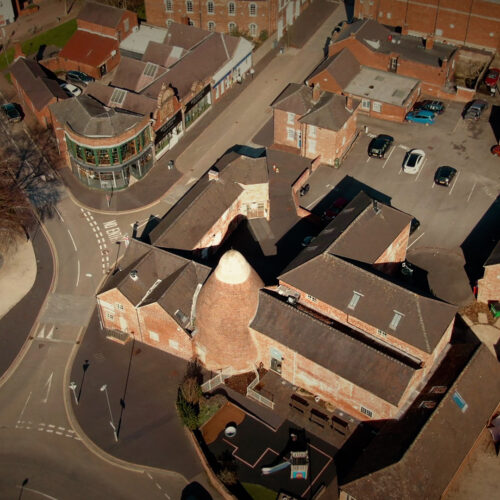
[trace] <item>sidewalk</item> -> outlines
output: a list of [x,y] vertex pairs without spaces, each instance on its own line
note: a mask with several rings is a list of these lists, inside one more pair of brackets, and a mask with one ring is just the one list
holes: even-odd
[[[275,37],[270,37],[254,54],[255,76],[246,78],[241,85],[236,85],[185,133],[181,141],[158,161],[156,165],[145,178],[123,191],[114,192],[108,202],[105,193],[90,190],[80,184],[68,168],[62,169],[60,173],[72,196],[76,202],[87,208],[105,211],[135,211],[157,202],[164,196],[171,207],[187,190],[186,184],[198,179],[226,151],[233,146],[236,142],[221,141],[221,135],[231,136],[245,144],[242,136],[246,129],[253,128],[248,140],[258,131],[253,129],[258,123],[261,127],[272,115],[269,105],[272,100],[290,81],[302,81],[317,64],[311,64],[311,50],[315,56],[313,60],[320,62],[324,41],[337,21],[345,18],[344,6],[325,0],[316,0],[302,16],[305,21],[297,20],[300,36],[293,40],[295,45],[312,45],[308,50],[284,47],[284,55],[279,54],[280,44],[275,48]],[[268,115],[263,122],[259,114],[257,123],[249,115],[257,110]],[[174,171],[170,171],[165,167],[170,159],[174,159],[176,164]],[[318,30],[318,21],[309,23],[309,19],[322,20],[322,24]],[[243,106],[237,101],[244,94],[245,102]],[[275,89],[270,97],[268,92],[270,88]]]

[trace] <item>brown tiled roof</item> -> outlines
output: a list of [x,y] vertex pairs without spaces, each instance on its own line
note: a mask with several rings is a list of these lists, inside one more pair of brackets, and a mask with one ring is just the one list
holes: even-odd
[[157,42],[150,41],[145,52],[142,57],[142,61],[154,63],[167,68],[169,67],[183,57],[187,52],[186,50],[180,47],[176,47]]
[[88,95],[99,101],[104,105],[111,108],[118,108],[138,114],[146,116],[151,115],[157,108],[157,101],[133,92],[126,92],[126,96],[121,104],[110,101],[114,91],[113,87],[97,82],[91,82],[84,89],[84,94]]
[[101,3],[87,1],[79,12],[78,19],[84,21],[98,25],[112,28],[116,28],[123,16],[125,10]]
[[341,88],[345,88],[349,82],[359,74],[361,68],[360,64],[349,49],[345,48],[336,54],[328,58],[319,65],[311,74],[308,78],[308,80],[324,72],[325,72],[332,76],[337,82]]
[[359,105],[360,101],[356,99],[352,99],[352,109],[350,112],[346,106],[346,98],[344,97],[324,92],[320,99],[309,112],[302,116],[299,120],[300,122],[316,126],[328,130],[339,131],[352,116],[353,112]]
[[255,159],[241,156],[234,153],[230,153],[222,158],[215,166],[219,171],[219,180],[208,181],[208,173],[170,210],[158,225],[150,234],[151,241],[157,246],[173,249],[192,250],[202,238],[236,200],[243,190],[240,185],[267,183],[267,167],[265,158],[259,158]]
[[[167,72],[167,69],[161,66],[157,66],[155,72],[150,76],[145,74],[146,67],[148,63],[145,61],[127,57],[122,57],[120,63],[117,68],[111,82],[112,86],[132,91],[138,93],[142,91]],[[148,98],[156,99],[157,95],[149,95]]]
[[188,51],[212,34],[210,31],[204,30],[196,27],[178,23],[172,23],[168,29],[168,32],[165,41],[166,44],[183,48]]
[[68,99],[68,95],[60,87],[56,80],[49,78],[48,74],[42,66],[36,62],[25,58],[19,58],[12,66],[10,70],[13,76],[33,104],[37,110],[41,110],[50,103],[51,99],[64,100]]
[[329,325],[316,319],[265,290],[260,290],[259,295],[259,307],[250,325],[253,329],[286,346],[294,351],[352,383],[370,392],[396,406],[415,373],[415,368],[405,364],[388,355]]
[[[417,498],[439,499],[461,464],[500,401],[500,364],[482,343],[476,352],[415,439],[410,445],[400,461],[387,467],[376,470],[352,481],[342,479],[341,489],[359,500],[367,499],[374,500],[413,500]],[[460,397],[468,406],[463,412],[454,399]],[[360,472],[355,465],[353,472],[359,477]],[[376,463],[377,457],[372,455],[371,464]],[[371,452],[369,446],[365,453]]]
[[60,58],[98,68],[110,58],[113,50],[118,50],[118,43],[115,39],[88,32],[83,30],[77,30],[70,39],[61,51],[59,55]]
[[273,108],[292,113],[301,116],[305,114],[313,108],[314,104],[312,97],[312,89],[302,84],[290,83],[275,100],[270,104]]
[[[456,307],[427,297],[421,296],[353,263],[329,253],[325,252],[286,272],[278,278],[284,282],[311,296],[392,336],[431,354],[453,319],[456,312]],[[347,307],[356,291],[360,297],[354,309]],[[391,329],[390,325],[397,311],[402,316],[395,329]]]
[[53,104],[49,107],[60,123],[66,124],[79,135],[86,136],[103,137],[101,136],[113,137],[122,134],[139,123],[143,120],[143,116],[125,112],[120,112],[113,109],[106,108],[99,102],[88,95],[83,94],[77,97]]

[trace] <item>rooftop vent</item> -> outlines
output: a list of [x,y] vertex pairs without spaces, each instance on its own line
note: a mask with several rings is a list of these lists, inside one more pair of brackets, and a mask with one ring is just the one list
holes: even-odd
[[212,167],[208,172],[208,177],[209,181],[216,180],[220,179],[219,178],[219,172],[216,168]]
[[297,298],[293,296],[288,296],[287,298],[287,302],[292,305],[295,305],[297,302]]
[[373,209],[375,213],[376,214],[378,215],[380,213],[381,209],[379,208],[377,200],[373,200]]
[[138,273],[137,270],[131,270],[129,274],[131,279],[135,281],[137,281],[138,277]]

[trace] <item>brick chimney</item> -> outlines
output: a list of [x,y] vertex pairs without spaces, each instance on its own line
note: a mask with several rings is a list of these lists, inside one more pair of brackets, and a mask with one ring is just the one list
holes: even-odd
[[434,37],[433,35],[429,35],[425,40],[425,46],[426,50],[430,50],[433,48],[434,44]]
[[346,96],[346,103],[345,107],[348,111],[352,113],[353,111],[353,100],[351,96]]
[[316,103],[319,101],[321,94],[321,90],[320,85],[319,83],[315,83],[313,86],[312,93],[312,100],[315,104]]
[[14,45],[14,53],[13,62],[17,61],[20,58],[25,57],[25,55],[22,50],[22,47],[20,42],[16,42]]

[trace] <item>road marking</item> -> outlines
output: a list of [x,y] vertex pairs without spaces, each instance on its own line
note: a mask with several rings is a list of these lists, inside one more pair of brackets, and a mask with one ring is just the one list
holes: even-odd
[[53,372],[52,372],[47,380],[47,381],[44,386],[44,388],[47,387],[46,394],[44,399],[42,399],[42,403],[46,404],[47,403],[51,388],[52,380],[53,376]]
[[70,237],[75,250],[76,251],[77,251],[77,247],[74,239],[69,229],[67,229],[68,233]]
[[370,161],[370,157],[369,156],[366,160],[366,164],[367,163]]
[[63,430],[64,432],[65,428],[65,427],[58,426],[59,431],[60,430]]
[[85,276],[89,278],[91,278],[93,275],[90,273],[86,273]]
[[26,400],[22,410],[18,418],[18,422],[20,421],[25,411],[32,393],[31,390]]
[[449,192],[449,196],[451,195],[454,188],[458,180],[459,174],[460,176],[460,172],[459,170],[455,179],[455,181],[452,186]]
[[425,233],[423,233],[418,237],[409,245],[408,245],[407,249],[408,249],[422,237]]
[[383,164],[382,169],[384,169],[390,157],[395,149],[396,148],[392,147],[390,152],[388,156],[387,157],[387,158]]
[[153,479],[152,475],[148,472],[146,472],[147,475],[152,481]]
[[50,500],[58,500],[57,498],[53,497],[42,492],[41,491],[26,487],[21,485],[20,487],[18,484],[18,488],[21,489],[21,493],[23,491],[30,491],[30,492],[38,494]]
[[161,490],[162,490],[162,488],[160,484],[156,482],[157,483],[155,483],[158,489]]
[[75,287],[78,287],[80,276],[80,262],[78,258],[77,263],[77,274],[76,283]]
[[44,338],[45,326],[44,324],[39,332],[37,336],[37,338]]
[[475,182],[474,185],[473,185],[471,190],[467,199],[467,202],[469,202],[473,192],[476,186],[477,182]]
[[399,147],[405,151],[409,151],[410,149],[410,148],[404,145],[398,145],[398,147]]
[[46,337],[46,339],[53,339],[54,329],[55,328],[53,325]]
[[55,432],[54,431],[53,429],[46,429],[46,432],[51,433]]
[[54,207],[55,210],[62,222],[64,222],[64,219],[61,214],[57,208],[58,207]]
[[58,435],[63,435],[63,432],[57,431],[54,433]]
[[56,426],[52,424],[48,424],[48,427],[55,428]]

